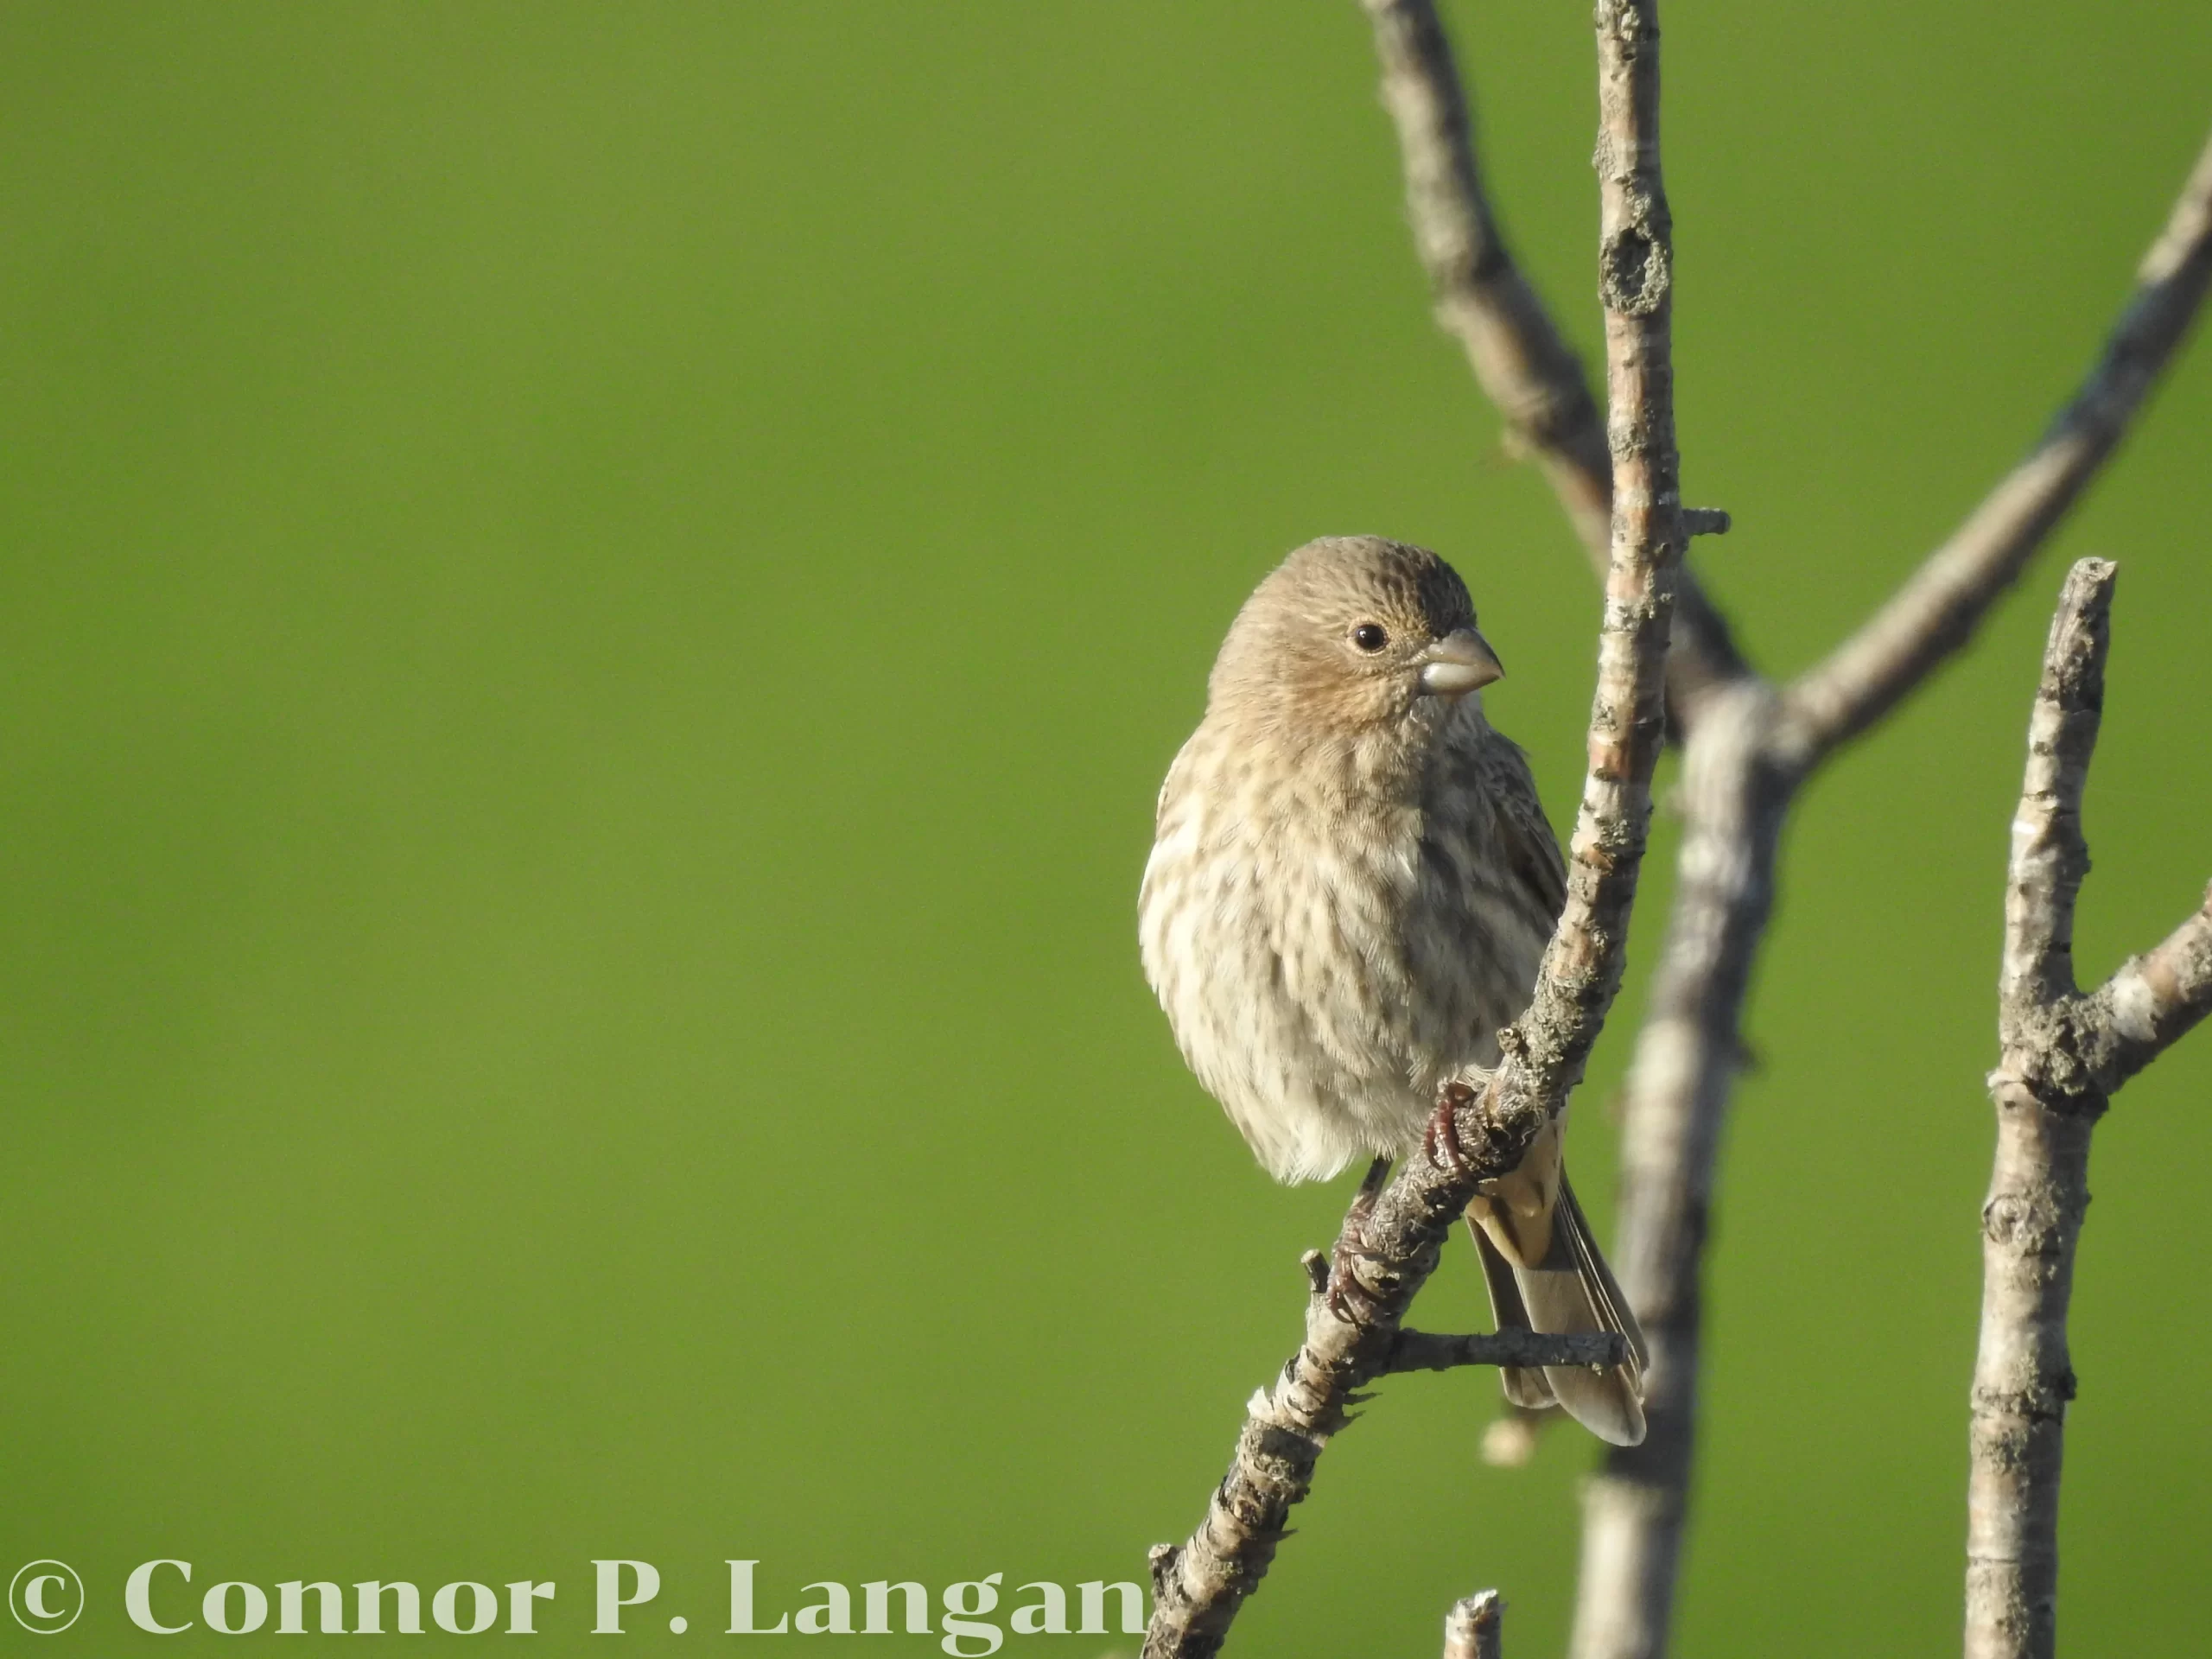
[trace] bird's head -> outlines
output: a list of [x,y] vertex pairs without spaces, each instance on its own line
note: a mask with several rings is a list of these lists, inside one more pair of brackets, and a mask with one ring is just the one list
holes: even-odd
[[1465,583],[1449,564],[1427,550],[1371,536],[1320,538],[1295,550],[1258,586],[1233,623],[1211,677],[1211,703],[1239,724],[1282,731],[1312,740],[1344,742],[1390,728],[1432,728],[1459,701],[1501,677],[1503,670],[1480,632]]

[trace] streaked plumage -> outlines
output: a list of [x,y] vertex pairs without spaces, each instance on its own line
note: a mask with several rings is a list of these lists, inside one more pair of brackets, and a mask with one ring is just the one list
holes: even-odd
[[[1168,772],[1139,903],[1143,963],[1186,1059],[1272,1174],[1287,1182],[1327,1178],[1359,1159],[1404,1156],[1421,1142],[1441,1080],[1497,1061],[1496,1031],[1523,1011],[1564,893],[1564,866],[1521,751],[1486,723],[1478,688],[1497,673],[1459,576],[1432,552],[1376,537],[1329,537],[1298,550],[1261,584],[1236,618],[1213,669],[1205,716]],[[1557,1332],[1618,1328],[1642,1340],[1566,1185],[1555,1124],[1513,1176],[1491,1185],[1470,1211],[1498,1321]],[[1615,1371],[1507,1372],[1507,1395],[1523,1404],[1560,1402],[1604,1438],[1625,1444],[1642,1438],[1639,1362]]]

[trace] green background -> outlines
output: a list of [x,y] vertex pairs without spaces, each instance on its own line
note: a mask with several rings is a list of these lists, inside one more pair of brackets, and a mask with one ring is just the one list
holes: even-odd
[[[764,1593],[813,1580],[1140,1577],[1147,1545],[1186,1534],[1300,1316],[1298,1251],[1330,1236],[1347,1186],[1275,1189],[1181,1066],[1137,969],[1132,913],[1154,795],[1234,606],[1274,558],[1315,533],[1376,530],[1432,543],[1459,563],[1511,671],[1490,708],[1530,748],[1556,822],[1575,799],[1598,601],[1557,512],[1428,320],[1362,17],[1342,3],[98,6],[11,3],[0,28],[0,1570],[51,1554],[86,1574],[92,1611],[41,1654],[147,1647],[119,1606],[130,1565],[177,1555],[216,1579],[557,1579],[539,1651],[585,1649],[591,1556],[653,1560],[669,1583],[634,1642],[716,1645],[723,1557],[761,1557]],[[1955,1639],[2002,863],[2040,642],[2065,556],[2122,560],[2109,720],[2093,785],[2082,962],[2099,973],[2181,918],[2212,872],[2210,356],[2200,340],[2092,499],[1962,662],[1817,782],[1793,825],[1718,1212],[1709,1394],[1682,1649],[1714,1656],[1947,1650]],[[2030,442],[2091,356],[2212,115],[2212,35],[2201,6],[1684,4],[1668,9],[1668,177],[1678,225],[1680,419],[1689,495],[1737,516],[1701,564],[1764,665],[1802,667],[1859,620]],[[2197,1640],[2212,1487],[2204,1224],[2212,1037],[2133,1084],[2101,1134],[2077,1295],[2061,1618],[2079,1652],[2176,1652]],[[1560,1647],[1589,1440],[1562,1431],[1520,1472],[1478,1463],[1490,1376],[1396,1379],[1338,1446],[1235,1647],[1250,1654],[1430,1654],[1453,1597],[1502,1585],[1516,1652]],[[1583,8],[1453,6],[1509,231],[1577,340],[1594,346],[1593,72]],[[1609,1231],[1609,1121],[1640,978],[1607,1037],[1578,1117],[1576,1164]],[[1423,1301],[1427,1325],[1476,1321],[1477,1276],[1456,1254]],[[1656,880],[1631,947],[1648,969],[1669,883]]]

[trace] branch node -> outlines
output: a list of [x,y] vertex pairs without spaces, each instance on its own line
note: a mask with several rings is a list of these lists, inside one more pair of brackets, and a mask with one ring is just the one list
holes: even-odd
[[1180,1547],[1164,1542],[1154,1545],[1148,1552],[1147,1559],[1155,1602],[1166,1599],[1181,1554]]
[[1671,283],[1669,253],[1665,244],[1649,236],[1641,226],[1630,225],[1606,239],[1601,251],[1601,296],[1607,308],[1629,317],[1645,318],[1656,315],[1666,300]]
[[1300,1258],[1300,1265],[1307,1279],[1310,1294],[1317,1297],[1325,1294],[1329,1286],[1330,1270],[1327,1256],[1319,1249],[1309,1249]]
[[1691,537],[1726,535],[1732,527],[1732,515],[1727,511],[1713,508],[1682,507],[1680,513],[1681,526],[1685,536]]
[[[1990,1190],[1981,1214],[1984,1268],[1980,1334],[1972,1395],[1966,1652],[1974,1659],[2006,1659],[2053,1651],[2050,1613],[2057,1592],[2057,1521],[2066,1408],[2078,1389],[2068,1351],[2067,1325],[2079,1235],[2089,1198],[2087,1178],[2091,1135],[2111,1093],[2212,1009],[2212,910],[2200,910],[2145,956],[2131,958],[2103,987],[2086,996],[2076,988],[2073,962],[2074,907],[2089,862],[2080,813],[2103,704],[2114,565],[2087,558],[2074,564],[2062,589],[2031,715],[2028,753],[2005,885],[2005,931],[1999,995],[2000,1065],[1987,1079],[1999,1109]],[[2206,219],[2212,223],[2212,149],[2202,170]]]

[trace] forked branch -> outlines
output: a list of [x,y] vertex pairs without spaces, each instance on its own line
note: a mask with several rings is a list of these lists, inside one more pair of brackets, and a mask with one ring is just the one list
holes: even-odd
[[2048,1659],[2055,1649],[2057,1516],[2066,1405],[2076,1390],[2066,1330],[2075,1247],[2088,1201],[2087,1166],[2091,1133],[2115,1090],[2212,1010],[2212,898],[2165,940],[2086,996],[2076,987],[2072,955],[2074,906],[2089,862],[2080,810],[2101,716],[2114,565],[2091,558],[2072,567],[2052,626],[2031,722],[2029,762],[2012,837],[1999,1006],[2001,1062],[1988,1081],[1998,1110],[1998,1140],[1990,1193],[1983,1212],[1985,1287],[1972,1404],[1966,1649],[1967,1659]]
[[1602,1474],[1586,1487],[1582,1568],[1572,1652],[1574,1659],[1656,1659],[1666,1649],[1693,1471],[1701,1326],[1701,1270],[1719,1146],[1743,1046],[1739,1020],[1775,893],[1781,832],[1801,784],[1848,737],[1879,721],[1965,641],[2084,488],[2201,310],[2212,259],[2212,143],[2206,146],[2100,359],[2029,461],[2015,469],[1859,634],[1786,692],[1746,679],[1711,697],[1689,739],[1678,797],[1685,824],[1676,898],[1622,1099],[1622,1172],[1615,1261],[1650,1346],[1644,1444],[1608,1452]]
[[[1583,1568],[1573,1649],[1576,1659],[1650,1659],[1665,1650],[1691,1478],[1701,1325],[1700,1281],[1718,1144],[1742,1048],[1739,1017],[1774,896],[1781,830],[1800,784],[1840,744],[1880,721],[1965,642],[2107,458],[2201,308],[2212,263],[2212,145],[2208,145],[2140,269],[2137,286],[2097,362],[2036,448],[1866,626],[1785,693],[1750,671],[1687,571],[1678,597],[1669,685],[1689,735],[1680,798],[1686,823],[1677,896],[1624,1096],[1619,1243],[1613,1255],[1649,1343],[1644,1444],[1608,1452],[1603,1474],[1587,1486]],[[1609,482],[1580,367],[1508,251],[1478,169],[1466,104],[1445,32],[1430,0],[1362,0],[1373,24],[1385,103],[1397,126],[1415,242],[1445,327],[1462,341],[1476,376],[1520,445],[1537,456],[1586,541]],[[2159,963],[2186,952],[2178,939]]]

